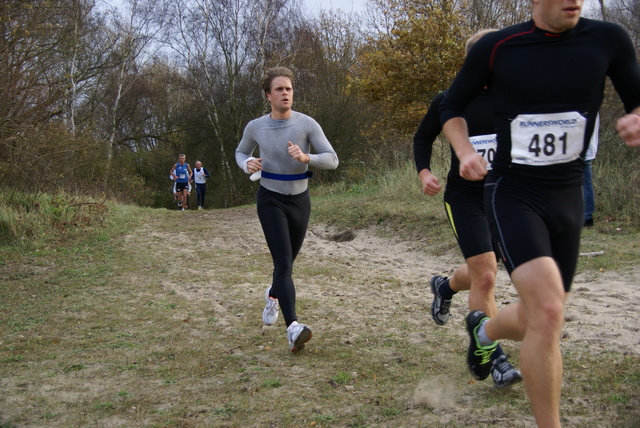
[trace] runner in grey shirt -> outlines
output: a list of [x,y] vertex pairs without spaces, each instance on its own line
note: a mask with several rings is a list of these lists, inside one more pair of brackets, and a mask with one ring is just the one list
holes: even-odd
[[[258,145],[260,151],[262,171],[275,174],[286,175],[296,175],[306,173],[309,166],[321,169],[335,169],[338,164],[337,154],[333,149],[320,126],[313,118],[298,112],[290,110],[290,117],[286,119],[274,119],[268,114],[252,121],[246,126],[242,139],[235,153],[237,163],[247,173],[251,173],[247,168],[248,161],[256,158],[251,155]],[[266,178],[262,176],[260,185],[272,191],[287,195],[293,195],[303,193],[307,188],[307,179],[289,180]],[[292,158],[287,150],[289,142],[299,147],[302,152],[310,157],[308,163]],[[311,145],[317,154],[309,154]]]
[[[252,121],[246,126],[243,136],[235,153],[237,164],[248,174],[261,174],[260,185],[257,194],[257,212],[274,264],[272,283],[265,291],[266,304],[263,313],[263,322],[267,325],[275,324],[278,317],[278,307],[281,307],[287,328],[287,336],[290,352],[296,352],[303,349],[312,336],[310,327],[298,322],[295,308],[296,292],[292,277],[293,263],[302,246],[308,225],[311,207],[308,189],[309,165],[322,169],[335,169],[338,165],[337,155],[317,122],[309,116],[292,111],[293,95],[293,75],[291,71],[282,67],[267,69],[262,79],[262,87],[271,106],[271,113]],[[261,158],[254,157],[253,152],[258,147]],[[309,154],[312,146],[316,154]]]

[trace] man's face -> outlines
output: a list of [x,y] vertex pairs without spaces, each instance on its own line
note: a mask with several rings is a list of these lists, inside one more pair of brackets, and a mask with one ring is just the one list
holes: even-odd
[[179,158],[179,162],[180,164],[184,164],[184,163],[186,159],[186,157],[184,156],[180,156]]
[[536,26],[544,30],[556,33],[563,32],[576,26],[580,17],[583,4],[583,0],[533,0],[533,18]]
[[293,98],[293,90],[291,81],[288,77],[278,76],[272,81],[270,93],[267,93],[267,98],[271,104],[272,110],[282,113],[286,112],[292,108]]
[[197,168],[201,168],[202,165],[200,161],[197,161],[195,165],[196,167]]

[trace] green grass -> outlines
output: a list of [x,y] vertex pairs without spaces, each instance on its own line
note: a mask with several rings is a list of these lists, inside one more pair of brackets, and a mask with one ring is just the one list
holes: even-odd
[[[6,242],[0,250],[0,427],[39,426],[57,427],[118,425],[136,427],[303,426],[333,427],[408,426],[512,426],[532,421],[523,385],[498,391],[487,382],[472,382],[464,367],[465,340],[460,322],[434,329],[428,318],[428,302],[417,291],[416,284],[400,280],[392,271],[365,273],[354,268],[358,254],[344,260],[329,254],[319,259],[301,252],[295,275],[306,288],[299,296],[299,310],[317,329],[307,349],[297,356],[288,353],[281,320],[274,328],[263,328],[259,322],[265,285],[270,279],[270,257],[259,232],[242,223],[244,209],[180,213],[176,211],[144,209],[106,202],[102,211],[86,213],[67,207],[60,211],[89,217],[57,227],[61,220],[49,220],[46,228],[36,229],[35,220],[28,218],[23,226],[14,216],[14,230],[37,230],[28,239]],[[381,235],[406,238],[428,257],[457,257],[457,247],[443,213],[441,195],[430,199],[421,195],[416,172],[408,165],[361,182],[313,189],[313,223],[353,230],[372,228]],[[640,360],[638,355],[570,348],[564,354],[563,414],[566,426],[633,427],[640,421]],[[632,223],[619,221],[601,222],[583,234],[583,251],[605,251],[602,256],[580,259],[580,271],[622,271],[636,267],[638,230]],[[502,346],[517,361],[518,345],[507,343]],[[78,200],[61,198],[73,206]]]
[[[397,236],[419,243],[436,255],[441,255],[458,249],[444,211],[442,192],[432,198],[422,194],[418,177],[412,164],[408,163],[402,167],[385,172],[379,177],[370,177],[366,182],[354,184],[350,186],[344,183],[324,187],[314,192],[312,217],[314,221],[330,224],[340,228],[357,230],[377,226],[379,233]],[[640,223],[632,220],[616,219],[616,211],[606,208],[606,204],[598,202],[595,227],[583,229],[581,252],[587,253],[603,251],[602,255],[580,259],[579,273],[587,269],[604,272],[604,271],[634,268],[637,264],[637,255],[640,250]],[[446,172],[436,166],[433,172],[441,177],[445,176]],[[622,210],[622,217],[629,216],[629,210]],[[616,183],[621,184],[621,178],[618,174]],[[604,195],[597,200],[606,199]]]

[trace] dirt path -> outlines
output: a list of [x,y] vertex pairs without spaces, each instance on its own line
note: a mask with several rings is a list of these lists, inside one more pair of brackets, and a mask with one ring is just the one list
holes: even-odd
[[[363,279],[363,293],[355,292],[352,297],[368,302],[364,305],[371,309],[382,296],[386,297],[384,283],[397,282],[407,286],[407,295],[388,295],[389,299],[420,307],[419,318],[430,318],[427,309],[431,296],[428,286],[428,279],[435,274],[450,274],[462,260],[458,252],[434,258],[427,250],[428,243],[409,242],[391,238],[383,238],[372,230],[353,230],[311,225],[297,265],[309,263],[336,265],[355,276]],[[563,346],[585,346],[591,350],[602,349],[623,353],[640,354],[640,270],[636,269],[625,273],[609,272],[602,273],[590,272],[577,275],[566,311]],[[206,247],[246,251],[249,255],[259,253],[268,257],[268,253],[254,207],[250,208],[186,213],[186,222],[210,222],[225,233],[202,233],[200,239]],[[517,300],[517,296],[504,269],[500,268],[496,298],[499,306]],[[457,296],[452,308],[453,320],[461,321],[466,313],[466,296]],[[311,284],[308,291],[301,287],[300,294],[304,296],[307,291],[313,294],[322,293]],[[190,295],[187,289],[177,289],[181,294]],[[328,282],[335,283],[338,279],[331,277]],[[271,268],[268,262],[263,269],[267,271]],[[315,287],[321,287],[321,281],[316,281]]]
[[[428,242],[407,242],[376,230],[337,229],[312,223],[294,269],[299,319],[313,329],[313,338],[301,354],[289,353],[282,316],[273,327],[262,326],[264,291],[271,279],[272,263],[254,207],[223,210],[187,211],[139,210],[146,223],[123,237],[116,233],[104,248],[82,243],[0,269],[11,304],[6,305],[0,324],[0,426],[41,427],[93,426],[100,427],[384,427],[487,426],[531,428],[535,426],[523,384],[496,390],[490,381],[472,381],[464,362],[468,338],[462,326],[468,299],[464,292],[454,297],[450,322],[439,327],[431,320],[429,278],[436,274],[450,274],[462,260],[456,250],[435,257]],[[566,312],[562,344],[565,368],[562,403],[563,426],[603,428],[637,426],[640,421],[640,289],[640,271],[633,269],[623,272],[590,272],[578,275]],[[497,301],[500,307],[518,298],[504,271],[499,271]],[[518,344],[503,342],[502,346],[517,366]]]
[[[450,274],[462,260],[457,251],[437,257],[428,251],[429,242],[411,242],[384,237],[373,230],[353,230],[311,225],[295,268],[294,277],[297,289],[299,318],[314,329],[314,340],[309,346],[310,352],[318,352],[318,348],[340,353],[346,348],[361,352],[358,347],[390,338],[399,341],[386,350],[384,346],[374,347],[366,358],[386,360],[385,369],[392,370],[396,364],[418,358],[416,365],[424,367],[424,375],[410,382],[409,393],[406,385],[394,385],[391,389],[399,402],[412,403],[413,418],[423,421],[418,425],[449,424],[456,426],[481,423],[511,427],[516,419],[524,427],[535,426],[529,413],[504,416],[502,406],[515,398],[509,394],[485,416],[471,412],[477,392],[464,386],[469,378],[461,364],[468,339],[463,327],[463,319],[467,312],[466,292],[454,297],[450,322],[440,328],[431,320],[429,309],[432,297],[428,285],[429,278],[436,274]],[[219,323],[230,333],[239,316],[250,325],[259,324],[264,289],[270,281],[271,263],[254,207],[239,209],[184,213],[182,220],[184,242],[194,242],[190,229],[198,230],[197,242],[214,254],[214,265],[224,265],[225,280],[220,280],[221,268],[190,272],[202,276],[199,282],[179,283],[167,281],[164,285],[187,299],[210,300]],[[591,356],[601,351],[640,356],[640,272],[636,269],[624,273],[606,272],[588,272],[578,276],[565,315],[562,347],[564,355]],[[499,307],[518,299],[505,271],[500,268],[496,298]],[[265,350],[286,348],[282,325],[261,328],[268,341]],[[592,406],[589,393],[571,391],[563,403],[577,413]],[[240,301],[235,307],[219,293],[233,274],[240,275],[232,299]],[[590,418],[565,416],[565,426],[599,426],[600,416]],[[460,379],[447,384],[441,383],[452,365],[459,371]],[[507,353],[517,353],[517,344],[507,342],[502,345]],[[331,360],[313,366],[320,370],[330,369]],[[517,386],[517,400],[526,400],[523,387]],[[237,265],[228,259],[228,254],[240,254]],[[571,383],[572,372],[570,368],[565,375],[565,382]],[[482,390],[491,396],[490,388]],[[393,423],[404,424],[402,418]],[[424,406],[432,410],[425,413]],[[590,367],[586,362],[581,367]]]

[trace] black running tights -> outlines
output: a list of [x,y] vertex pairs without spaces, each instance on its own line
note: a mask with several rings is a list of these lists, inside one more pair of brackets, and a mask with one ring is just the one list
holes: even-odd
[[270,296],[277,298],[287,326],[297,319],[295,308],[296,296],[295,287],[292,279],[293,263],[301,248],[306,234],[311,208],[309,190],[297,195],[285,195],[270,191],[260,185],[257,196],[257,213],[273,260],[274,268]]

